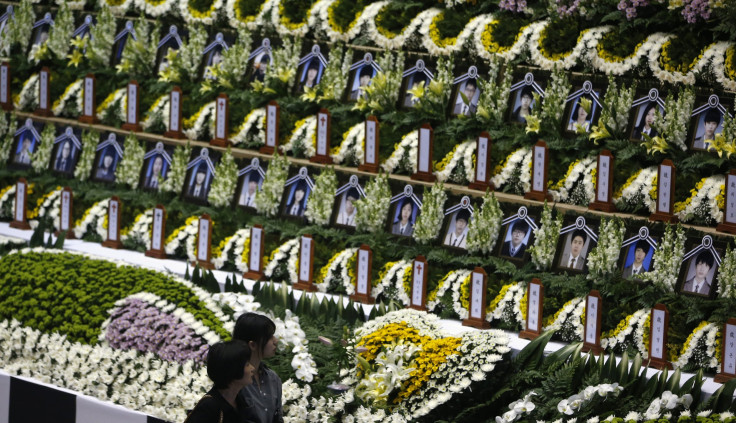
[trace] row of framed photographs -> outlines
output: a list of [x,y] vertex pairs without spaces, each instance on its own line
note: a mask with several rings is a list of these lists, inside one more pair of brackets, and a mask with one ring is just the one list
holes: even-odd
[[[699,240],[691,240],[680,271],[678,290],[682,293],[712,298],[716,292],[716,276],[725,250],[708,235]],[[598,243],[598,222],[582,217],[568,220],[561,230],[553,268],[559,272],[588,273],[588,255]],[[496,254],[520,266],[530,261],[529,248],[534,243],[534,231],[539,223],[538,217],[529,213],[526,207],[520,207],[516,213],[505,218],[502,223],[502,231],[496,247]],[[624,278],[635,278],[640,274],[652,270],[652,259],[660,238],[645,227],[627,237],[623,245],[619,266]],[[215,175],[215,166],[219,157],[205,148],[195,149],[187,167],[187,174],[180,196],[192,202],[205,202]],[[386,230],[397,237],[411,237],[418,218],[422,211],[422,194],[407,184],[403,190],[393,195]],[[458,251],[466,251],[468,231],[475,211],[469,197],[465,196],[444,210],[444,219],[438,242],[443,246]],[[334,196],[331,220],[333,226],[349,230],[355,229],[357,212],[355,202],[365,197],[364,184],[356,175],[340,175],[341,183]],[[280,216],[302,221],[314,187],[314,180],[306,166],[294,171],[286,181],[280,207]],[[237,188],[233,200],[233,206],[253,212],[256,194],[262,189],[267,164],[255,158],[240,163]],[[149,145],[140,170],[140,189],[156,191],[166,178],[171,166],[172,149],[160,143]],[[60,131],[55,141],[48,169],[58,174],[72,176],[81,148],[78,129],[67,128]],[[99,142],[91,176],[95,181],[114,184],[116,171],[124,153],[114,134],[110,134]],[[40,129],[29,119],[19,131],[11,162],[13,167],[27,167]]]
[[[605,81],[573,80],[574,89],[567,98],[561,131],[570,136],[589,132],[597,124],[601,114],[606,87]],[[690,118],[689,149],[704,151],[710,149],[706,141],[711,141],[723,131],[724,118],[733,107],[733,98],[712,94],[698,99]],[[508,122],[526,124],[526,116],[533,113],[545,95],[544,87],[548,74],[543,72],[531,73],[516,72],[508,101]],[[657,112],[664,114],[664,100],[656,86],[639,92],[631,107],[628,136],[631,141],[644,141],[659,134],[653,124]],[[471,116],[476,113],[481,95],[479,66],[473,65],[457,71],[447,112],[451,116]],[[383,69],[370,53],[355,51],[342,100],[355,101],[364,96],[364,90]],[[412,94],[412,89],[428,85],[435,78],[432,65],[421,59],[406,58],[397,107],[408,109],[415,107],[419,99]],[[295,86],[295,95],[319,84],[327,66],[326,46],[315,45],[303,52],[296,69],[298,82]],[[245,81],[263,81],[272,62],[273,46],[269,37],[255,42],[249,55]],[[217,33],[203,50],[199,76],[203,78],[212,78],[212,68],[221,65],[224,54],[235,41],[232,37]],[[155,68],[159,74],[167,68],[172,57],[182,46],[182,39],[176,26],[172,26],[161,35],[157,51]],[[122,22],[113,47],[113,66],[120,61],[125,44],[129,38],[136,36],[132,21]],[[31,43],[36,44],[45,42],[53,22],[52,16],[48,13],[34,24]],[[90,16],[78,17],[83,20],[74,33],[75,37],[88,37],[95,20]]]

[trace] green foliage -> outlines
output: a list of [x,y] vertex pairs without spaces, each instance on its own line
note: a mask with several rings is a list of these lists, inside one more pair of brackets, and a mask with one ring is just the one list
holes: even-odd
[[206,45],[207,41],[207,33],[204,27],[197,25],[189,26],[190,33],[188,41],[184,42],[178,51],[170,50],[169,55],[169,67],[160,74],[160,78],[164,81],[175,83],[192,82],[199,76],[199,69],[202,59],[202,52]]
[[[23,0],[14,12],[14,18],[8,24],[7,32],[10,45],[7,47],[17,53],[25,54],[29,44],[32,32],[32,27],[35,20],[35,15],[31,0]],[[16,49],[12,47],[17,46]]]
[[41,137],[37,150],[33,153],[32,160],[32,167],[36,173],[40,173],[48,169],[55,138],[56,138],[56,127],[51,124],[47,124],[40,135]]
[[134,27],[137,39],[129,38],[126,43],[122,55],[121,62],[116,68],[117,73],[130,75],[139,78],[150,75],[155,64],[158,44],[157,36],[160,32],[160,23],[156,23],[152,30],[144,15],[141,15],[135,23]]
[[415,240],[421,244],[426,244],[436,239],[441,229],[444,216],[444,207],[447,197],[443,183],[439,182],[433,186],[429,192],[424,195],[422,207],[422,212],[417,219],[412,236]]
[[62,2],[54,21],[54,25],[51,29],[47,43],[47,48],[57,60],[62,60],[66,58],[71,46],[69,42],[74,31],[74,16],[66,1]]
[[139,183],[140,175],[140,170],[143,164],[143,160],[145,153],[145,149],[138,140],[135,134],[131,133],[124,139],[124,154],[120,163],[116,171],[116,181],[121,184],[124,184],[131,188],[137,188]]
[[373,233],[382,232],[389,210],[391,195],[391,191],[388,182],[388,174],[384,173],[380,173],[377,177],[369,181],[365,189],[366,197],[355,202],[356,210],[356,228],[360,231]]
[[315,186],[310,199],[307,205],[307,209],[305,215],[309,222],[323,226],[328,225],[331,216],[334,203],[334,198],[338,183],[334,168],[330,167],[326,167],[315,179]]
[[483,203],[479,212],[476,213],[470,223],[466,245],[469,253],[490,253],[496,244],[498,237],[503,214],[498,201],[493,193],[487,190],[483,199]]
[[116,301],[138,292],[150,292],[178,305],[194,315],[197,320],[218,333],[221,337],[228,338],[229,334],[214,315],[189,288],[158,272],[130,266],[122,266],[106,261],[88,259],[83,256],[68,253],[58,254],[29,252],[25,254],[14,254],[0,258],[0,318],[5,319],[15,318],[29,327],[50,333],[57,332],[66,335],[70,341],[92,344],[96,343],[102,322],[108,318],[107,310],[111,309]]
[[256,194],[255,205],[258,212],[270,216],[275,216],[278,210],[284,188],[284,184],[288,176],[289,162],[286,157],[275,154],[269,165],[262,185],[262,189]]
[[208,195],[208,201],[214,207],[224,207],[230,204],[236,189],[238,178],[238,169],[229,147],[223,154],[221,159],[216,168],[216,177],[215,177]]
[[85,130],[82,135],[82,149],[74,174],[75,178],[81,181],[87,180],[91,175],[94,160],[97,146],[99,142],[99,133],[92,130]]
[[89,44],[85,51],[85,56],[89,61],[91,66],[95,68],[107,68],[110,64],[111,54],[110,54],[114,41],[116,26],[116,21],[109,8],[105,3],[100,10],[100,12],[97,16],[96,23],[91,29],[89,40]]
[[239,29],[237,42],[227,50],[223,52],[222,62],[218,65],[209,68],[213,78],[204,78],[201,89],[203,93],[221,89],[230,91],[239,90],[243,85],[249,62],[243,58],[248,56],[251,50],[252,38],[250,31],[245,29]]
[[188,142],[186,146],[178,146],[175,148],[172,160],[171,168],[168,173],[166,180],[160,185],[160,190],[163,192],[173,192],[177,193],[182,189],[186,176],[186,167],[192,150]]

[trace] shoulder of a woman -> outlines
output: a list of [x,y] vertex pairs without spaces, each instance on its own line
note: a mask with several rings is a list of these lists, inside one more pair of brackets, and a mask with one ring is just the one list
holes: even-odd
[[212,396],[208,394],[201,398],[192,411],[188,415],[185,423],[196,423],[202,421],[211,421],[211,416],[219,416],[220,412],[221,411],[216,399]]

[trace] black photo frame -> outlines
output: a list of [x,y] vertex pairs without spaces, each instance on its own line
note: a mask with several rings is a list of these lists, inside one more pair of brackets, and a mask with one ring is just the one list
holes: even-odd
[[141,174],[139,180],[139,184],[141,189],[149,191],[158,191],[161,185],[166,179],[172,163],[173,148],[164,146],[163,142],[158,142],[145,154],[141,170]]
[[19,125],[14,135],[14,140],[11,158],[9,163],[12,167],[25,169],[31,167],[32,156],[38,147],[40,140],[40,134],[44,125],[27,117],[22,125]]
[[382,72],[380,65],[374,60],[371,53],[368,52],[363,54],[361,59],[354,62],[349,69],[349,74],[348,83],[346,88],[345,99],[348,101],[356,101],[363,96],[363,91],[362,87],[370,85],[373,78],[380,72]]
[[114,183],[116,179],[116,173],[117,167],[122,159],[124,153],[123,146],[118,142],[116,133],[109,133],[107,137],[100,142],[96,148],[96,153],[92,175],[92,179],[99,182],[110,183]]
[[530,72],[527,72],[522,79],[511,85],[508,103],[508,121],[515,124],[522,125],[526,125],[526,115],[534,113],[536,109],[541,107],[541,104],[537,104],[534,94],[538,94],[541,102],[545,95],[545,91],[540,83],[542,80]]
[[407,184],[402,192],[392,197],[390,203],[392,205],[390,215],[387,227],[388,232],[394,235],[404,237],[411,237],[417,220],[421,212],[422,203],[421,199],[414,191],[414,187]]
[[333,208],[332,222],[333,226],[348,229],[354,229],[356,226],[357,209],[354,202],[365,198],[365,193],[363,188],[360,183],[359,178],[355,175],[351,175],[347,183],[341,186],[336,190]]
[[311,49],[310,52],[301,58],[298,64],[297,75],[296,93],[299,94],[304,93],[306,89],[313,89],[319,84],[327,67],[328,61],[322,53],[319,44],[314,44]]
[[52,152],[50,164],[51,170],[58,174],[66,176],[72,176],[80,154],[82,146],[80,141],[81,137],[81,128],[77,128],[67,127],[60,133],[54,141],[54,146]]
[[[717,284],[718,274],[724,255],[725,248],[714,240],[710,235],[706,235],[699,239],[691,239],[688,243],[687,252],[683,257],[676,290],[679,294],[712,299],[716,297],[718,289]],[[705,271],[704,275],[700,274]]]
[[233,201],[236,206],[247,209],[255,210],[255,199],[257,192],[261,191],[263,182],[265,178],[265,167],[268,163],[261,163],[258,158],[253,158],[249,165],[239,170],[238,177],[238,186]]
[[643,134],[646,134],[653,138],[661,134],[655,129],[651,125],[657,110],[663,115],[665,105],[658,88],[651,88],[646,95],[635,100],[632,104],[629,122],[629,140],[637,142],[646,141]]
[[434,78],[434,74],[433,73],[423,59],[418,59],[412,67],[404,71],[402,75],[402,86],[399,98],[400,108],[405,109],[414,108],[419,101],[420,100],[408,91],[412,90],[422,84],[426,88]]
[[121,30],[114,39],[113,46],[111,65],[111,67],[115,67],[117,65],[121,62],[124,49],[130,37],[137,41],[137,36],[135,30],[133,21],[127,20],[123,25]]
[[653,270],[653,256],[658,247],[659,236],[652,236],[650,229],[645,226],[641,226],[635,233],[629,233],[629,235],[622,244],[619,260],[619,268],[622,274],[622,278],[635,280],[639,275]]
[[728,111],[731,105],[724,105],[722,98],[715,94],[711,94],[707,99],[699,98],[699,106],[694,109],[691,115],[690,129],[689,134],[689,146],[690,150],[699,151],[712,151],[714,148],[707,148],[706,143],[707,140],[714,140],[717,135],[723,132],[724,117],[732,115]]
[[314,182],[310,176],[307,167],[301,167],[296,174],[287,180],[284,185],[285,186],[281,207],[281,214],[283,217],[300,220],[306,219],[305,214],[311,193],[314,189]]
[[591,222],[587,221],[585,217],[579,216],[570,224],[561,229],[554,261],[554,266],[557,271],[582,274],[588,271],[587,261],[588,255],[597,244],[598,235]]
[[[565,109],[562,127],[563,133],[570,136],[574,136],[578,134],[578,128],[583,128],[586,134],[590,133],[593,126],[597,125],[603,106],[602,100],[605,93],[605,87],[601,83],[594,85],[590,80],[586,80],[576,87],[575,91],[568,96],[565,103]],[[590,101],[590,110],[586,111],[581,102],[582,98]]]
[[272,62],[272,58],[273,54],[270,38],[263,38],[259,46],[252,51],[248,58],[249,65],[246,70],[247,76],[247,80],[250,83],[257,82],[264,82],[266,74]]
[[183,198],[187,199],[188,201],[200,204],[206,204],[210,189],[215,176],[215,170],[216,154],[212,153],[206,148],[201,148],[198,152],[194,151],[193,159],[188,163],[185,182],[182,193]]
[[536,218],[529,214],[527,207],[521,206],[515,214],[506,218],[502,221],[503,235],[498,241],[497,252],[498,256],[512,262],[518,266],[528,261],[530,257],[529,248],[534,244],[534,232],[537,228]]
[[443,229],[441,233],[442,245],[445,247],[461,251],[467,251],[467,238],[470,225],[474,216],[474,209],[468,196],[463,196],[458,204],[450,207],[444,212],[444,220]]
[[477,66],[470,66],[466,73],[456,78],[453,82],[453,90],[449,107],[451,116],[461,116],[470,117],[475,115],[481,93],[478,80],[479,78]]
[[170,52],[179,50],[183,44],[183,42],[178,32],[178,29],[176,25],[171,25],[168,30],[161,39],[158,44],[155,64],[156,74],[159,75],[169,67]]
[[214,79],[214,75],[212,73],[212,68],[221,64],[224,59],[224,53],[230,48],[227,42],[223,33],[217,33],[211,43],[206,46],[202,53],[201,78],[202,80],[209,79]]

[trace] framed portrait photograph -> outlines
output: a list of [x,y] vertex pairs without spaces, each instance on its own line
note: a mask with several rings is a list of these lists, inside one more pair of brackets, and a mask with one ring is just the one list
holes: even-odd
[[421,200],[414,192],[414,188],[410,185],[406,185],[403,191],[399,194],[392,197],[391,202],[392,207],[389,216],[389,230],[391,234],[399,236],[408,237],[412,236],[416,220],[421,212]]
[[94,25],[94,21],[91,15],[85,15],[81,23],[75,30],[72,34],[72,39],[77,38],[84,38],[90,36],[92,26]]
[[471,204],[470,198],[464,195],[459,203],[449,208],[445,212],[445,229],[443,233],[443,245],[449,247],[462,250],[466,250],[467,246],[467,238],[469,227],[473,217],[474,210]]
[[731,116],[726,106],[722,104],[722,100],[717,94],[712,94],[707,99],[703,105],[703,99],[700,99],[701,105],[695,108],[691,115],[691,120],[690,141],[689,146],[691,150],[699,151],[714,150],[708,147],[707,142],[715,140],[716,136],[723,132],[724,116]]
[[235,198],[235,205],[246,208],[255,209],[255,198],[257,193],[261,191],[262,186],[265,175],[265,170],[262,166],[258,158],[253,158],[249,165],[239,171],[239,183]]
[[203,50],[202,57],[202,79],[214,79],[213,68],[220,66],[223,60],[224,52],[228,50],[229,47],[222,33],[217,33],[213,41]]
[[354,202],[365,198],[365,193],[356,175],[352,175],[349,179],[348,183],[338,188],[335,194],[335,204],[333,208],[333,222],[335,226],[350,228],[355,228],[356,222],[357,209]]
[[40,133],[44,124],[34,122],[31,118],[25,120],[23,124],[19,126],[14,135],[15,141],[13,147],[10,163],[13,167],[24,168],[30,168],[32,156],[38,147],[40,140]]
[[426,87],[434,78],[433,74],[422,59],[418,59],[414,66],[404,71],[402,75],[402,90],[399,97],[400,101],[400,106],[403,108],[413,108],[418,103],[420,99],[410,92],[421,87]]
[[299,94],[306,92],[306,89],[311,89],[317,86],[321,80],[328,61],[321,52],[320,46],[315,44],[309,53],[300,59],[298,66],[298,83],[296,89],[296,93]]
[[541,104],[537,104],[534,94],[536,93],[540,98],[544,97],[544,90],[533,74],[530,72],[524,75],[523,79],[513,84],[510,89],[509,108],[509,122],[521,125],[526,125],[526,116],[534,113],[537,107],[541,107]]
[[630,119],[630,134],[629,139],[632,141],[646,141],[645,134],[652,138],[660,135],[653,125],[657,112],[664,114],[664,101],[660,96],[659,89],[653,88],[648,91],[647,95],[639,98],[632,103]]
[[43,17],[43,18],[35,22],[32,27],[31,43],[30,47],[35,46],[39,46],[43,44],[48,40],[51,28],[54,22],[51,13],[47,13]]
[[365,53],[362,58],[351,65],[348,80],[346,99],[349,101],[356,101],[364,96],[364,88],[370,85],[373,78],[382,70],[378,63],[374,61],[373,57],[371,53]]
[[620,257],[620,268],[623,279],[634,279],[639,275],[653,270],[653,256],[656,251],[658,244],[658,237],[651,236],[648,228],[644,226],[639,229],[637,233],[629,237],[623,242]]
[[96,154],[93,171],[93,179],[100,182],[114,183],[116,178],[115,174],[117,167],[123,156],[123,149],[118,141],[115,133],[110,133],[106,139],[99,143],[96,149]]
[[476,66],[470,66],[467,72],[454,80],[450,114],[454,116],[472,116],[476,114],[479,99],[481,92],[478,85],[478,71]]
[[127,20],[124,25],[118,34],[114,37],[111,66],[113,67],[117,65],[121,62],[123,52],[128,40],[135,32],[134,25],[133,21]]
[[154,147],[145,154],[142,167],[140,181],[140,188],[145,190],[158,191],[162,183],[165,181],[172,162],[173,147],[166,148],[162,142],[157,142]]
[[503,258],[519,264],[527,261],[529,257],[528,249],[534,240],[534,236],[533,232],[537,227],[535,218],[529,215],[526,207],[521,206],[515,214],[507,218],[502,221],[503,232],[503,237],[499,240],[498,255]]
[[55,139],[51,159],[51,169],[58,173],[69,176],[73,174],[77,160],[81,151],[81,128],[76,128],[68,127]]
[[717,291],[717,277],[724,253],[724,249],[721,245],[717,245],[709,234],[698,240],[691,240],[686,250],[688,251],[683,257],[681,268],[678,280],[678,287],[677,291],[681,294],[711,298],[715,298]]
[[585,80],[583,84],[570,95],[566,98],[566,108],[563,121],[564,129],[565,133],[571,135],[585,133],[590,133],[592,126],[596,125],[602,109],[603,105],[601,101],[603,94],[603,88],[599,86],[594,87],[592,82]]
[[562,228],[560,232],[555,263],[557,270],[562,271],[583,273],[587,272],[587,257],[589,253],[597,244],[597,239],[596,228],[591,226],[584,217],[580,216],[571,224]]
[[208,196],[215,173],[215,159],[207,148],[201,148],[197,155],[196,151],[194,157],[188,164],[186,177],[182,194],[184,198],[196,203],[205,204]]
[[259,45],[250,55],[248,59],[250,64],[247,71],[247,80],[252,83],[256,81],[260,82],[264,82],[265,76],[272,61],[272,52],[271,43],[269,38],[264,38]]
[[178,33],[178,29],[176,25],[171,25],[168,30],[161,39],[157,47],[156,61],[155,64],[156,73],[159,74],[164,71],[170,66],[171,52],[177,52],[177,54],[183,43]]
[[285,184],[284,196],[282,202],[282,215],[291,218],[304,219],[304,214],[306,210],[310,195],[314,187],[314,183],[309,175],[306,167],[302,167],[295,176],[288,179]]

